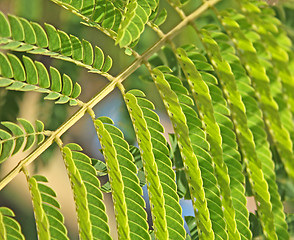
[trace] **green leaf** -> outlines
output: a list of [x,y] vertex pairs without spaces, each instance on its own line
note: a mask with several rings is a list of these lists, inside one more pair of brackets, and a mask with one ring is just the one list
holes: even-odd
[[114,27],[116,15],[115,7],[114,7],[112,2],[107,1],[106,3],[104,19],[101,25],[102,25],[103,29],[104,28],[112,29]]
[[14,151],[13,149],[12,155],[13,155],[19,151],[24,142],[24,134],[21,128],[17,125],[13,123],[9,122],[1,122],[3,126],[7,127],[13,134],[16,137]]
[[80,95],[81,91],[81,86],[77,83],[75,83],[75,84],[72,91],[71,96],[71,98],[76,98]]
[[51,89],[56,92],[60,92],[62,89],[62,87],[61,76],[59,72],[56,68],[52,67],[50,67],[50,73],[51,77],[52,85]]
[[244,51],[241,59],[249,65],[248,71],[249,75],[252,79],[257,94],[259,94],[259,101],[261,108],[263,112],[266,117],[266,124],[270,126],[267,127],[274,129],[272,130],[271,135],[276,143],[277,149],[282,160],[289,175],[294,177],[294,165],[292,143],[289,133],[286,129],[282,124],[281,120],[278,113],[278,106],[272,96],[270,89],[270,80],[266,74],[266,70],[261,64],[257,56],[256,51],[251,41],[247,39],[237,23],[232,19],[226,16],[222,18],[222,23],[228,32],[236,39],[237,43],[237,49]]
[[35,136],[33,135],[35,132],[35,130],[32,124],[26,120],[24,119],[20,119],[19,117],[18,121],[21,123],[27,134],[27,139],[26,144],[24,148],[24,151],[30,148],[31,148],[35,141]]
[[107,72],[111,69],[112,65],[112,58],[109,56],[108,55],[104,63],[103,67],[101,71],[103,72]]
[[70,179],[73,192],[75,199],[76,209],[78,218],[79,230],[80,237],[84,239],[90,239],[92,238],[92,234],[89,209],[87,202],[87,191],[85,185],[82,181],[82,178],[80,173],[76,167],[73,159],[71,150],[69,148],[65,147],[64,149],[63,147],[63,156],[68,173]]
[[38,81],[39,79],[38,83],[40,87],[44,88],[48,88],[50,87],[50,83],[49,76],[48,72],[45,66],[40,62],[35,61],[35,65],[37,69],[38,73]]
[[10,84],[14,81],[6,78],[0,78],[0,87],[6,87],[10,85],[12,85]]
[[195,217],[189,216],[185,216],[185,220],[188,226],[190,233],[191,239],[199,239],[197,228],[196,220]]
[[16,17],[12,15],[8,15],[9,22],[11,27],[12,38],[17,41],[23,41],[24,39],[24,30],[22,25],[19,19]]
[[58,32],[60,39],[61,43],[61,47],[60,51],[62,55],[67,56],[71,56],[72,54],[72,47],[71,43],[70,38],[66,33],[60,30],[58,30]]
[[178,144],[180,149],[185,169],[186,175],[190,177],[188,182],[190,190],[191,197],[195,213],[199,220],[203,224],[199,225],[199,226],[205,239],[212,239],[214,235],[211,221],[209,217],[209,212],[205,196],[204,188],[201,176],[201,172],[198,164],[198,160],[193,150],[191,140],[186,136],[189,136],[189,130],[186,118],[179,102],[175,93],[171,89],[169,84],[165,78],[164,74],[157,69],[153,69],[153,78],[162,97],[169,115],[174,127],[175,132],[177,135]]
[[230,63],[232,67],[232,70],[237,79],[236,83],[239,90],[242,96],[242,99],[246,108],[246,112],[248,120],[248,125],[251,130],[253,134],[254,140],[256,147],[256,152],[258,157],[261,161],[262,165],[262,169],[264,173],[265,178],[268,183],[274,217],[274,222],[278,236],[287,236],[287,224],[285,220],[284,209],[277,190],[278,189],[275,180],[274,165],[272,159],[272,155],[270,151],[270,147],[267,139],[267,135],[265,130],[265,126],[262,119],[262,113],[258,106],[256,99],[254,97],[255,91],[250,85],[250,80],[247,76],[245,70],[238,59],[233,59]]
[[83,2],[84,1],[76,0],[71,0],[71,5],[75,8],[79,10],[81,9]]
[[72,35],[70,35],[71,44],[72,48],[72,55],[73,59],[78,60],[82,60],[83,58],[83,50],[82,45],[79,39],[76,37]]
[[70,102],[70,98],[67,96],[60,96],[59,100],[54,103],[57,104],[64,104],[68,102],[69,100]]
[[[64,32],[60,30],[56,30],[55,27],[49,24],[45,24],[46,33],[44,30],[38,23],[30,22],[23,18],[19,18],[14,16],[10,16],[10,24],[5,20],[5,16],[3,14],[3,27],[7,22],[9,27],[13,28],[13,39],[0,39],[0,48],[23,52],[28,52],[34,54],[40,54],[49,56],[66,61],[72,62],[77,65],[82,66],[93,72],[101,74],[101,71],[92,71],[95,69],[101,70],[104,62],[103,53],[100,48],[100,52],[94,62],[96,66],[92,66],[93,60],[93,50],[91,44],[87,41],[83,40],[83,45],[77,37],[71,35],[70,37]],[[110,57],[108,57],[103,70],[105,72],[109,70],[112,62]],[[92,0],[88,0],[90,5],[93,5]],[[84,1],[85,6],[89,6]],[[102,59],[98,57],[102,55]],[[119,22],[118,18],[115,19]],[[7,31],[4,28],[3,31]]]
[[158,2],[154,1],[146,1],[144,0],[140,1],[130,0],[127,5],[120,24],[118,30],[116,42],[120,45],[121,48],[129,46],[132,43],[136,41],[144,30],[145,26],[147,23],[152,11],[156,9]]
[[[226,220],[228,227],[228,233],[231,238],[239,239],[240,235],[236,225],[235,214],[235,210],[233,206],[231,193],[229,184],[230,180],[227,167],[223,160],[222,151],[222,141],[221,136],[220,129],[214,117],[213,103],[211,97],[209,93],[209,89],[206,84],[203,80],[200,74],[193,63],[188,57],[186,52],[182,48],[177,50],[178,57],[185,75],[187,79],[198,107],[198,111],[201,113],[200,116],[203,116],[201,120],[205,124],[206,128],[205,129],[207,137],[206,139],[210,145],[211,151],[212,159],[215,165],[216,165],[215,170],[217,174],[218,186],[219,184],[222,197],[222,203],[224,210],[224,216]],[[198,139],[194,142],[196,142],[200,145]],[[209,145],[205,148],[208,149]]]
[[26,80],[26,78],[24,68],[21,62],[16,56],[11,54],[7,54],[7,55],[12,67],[14,78],[18,81],[22,81],[22,82]]
[[39,144],[43,142],[45,138],[43,134],[42,134],[44,131],[44,125],[41,121],[37,120],[36,121],[36,129],[37,133],[39,133],[37,136],[37,144]]
[[59,35],[54,26],[53,26],[49,24],[45,23],[45,28],[47,32],[48,36],[49,46],[49,50],[53,52],[59,52],[61,47],[61,40]]
[[31,59],[25,56],[23,56],[23,62],[25,67],[27,83],[35,85],[38,84],[38,73],[37,69],[35,65]]
[[[73,99],[78,97],[81,91],[80,85],[76,83],[74,86],[70,77],[64,74],[62,83],[60,74],[58,70],[50,66],[50,70],[51,80],[45,66],[40,62],[35,61],[35,63],[29,58],[25,56],[23,58],[25,69],[20,60],[14,55],[8,53],[8,58],[4,55],[0,53],[0,64],[2,61],[1,72],[0,76],[8,76],[16,78],[10,81],[6,78],[0,78],[0,86],[5,87],[9,90],[24,91],[35,91],[49,94],[44,98],[50,100],[55,100],[59,98],[56,103],[61,104],[68,103],[66,102],[71,101],[71,105],[77,105],[77,101]],[[11,74],[13,69],[14,76]],[[51,86],[51,89],[48,88]]]
[[13,217],[15,217],[14,213],[8,208],[4,207],[1,207],[0,210],[0,235],[1,239],[5,240],[8,239],[19,239],[24,240],[25,238],[21,231],[21,227],[19,224]]
[[[67,235],[67,231],[64,225],[64,220],[62,216],[59,211],[59,203],[55,200],[56,194],[52,189],[46,185],[39,183],[41,177],[37,176],[29,177],[27,175],[31,195],[33,203],[34,213],[35,217],[38,236],[39,239],[49,239],[57,237],[56,226],[59,232],[58,235],[59,239],[68,239]],[[47,182],[47,179],[42,177],[41,180]],[[59,218],[56,218],[56,214],[58,214]],[[52,205],[50,204],[55,203]]]
[[[94,164],[94,168],[96,169],[98,177],[99,176],[103,176],[107,174],[107,167],[105,163],[100,160],[96,160],[97,162],[98,163]],[[92,162],[94,162],[93,160],[92,158]]]
[[7,78],[11,78],[13,77],[13,73],[11,65],[8,59],[4,54],[0,52],[0,63],[1,71],[1,75]]
[[79,234],[81,238],[86,239],[84,238],[92,239],[96,238],[101,239],[111,239],[109,232],[109,228],[107,224],[107,216],[105,212],[105,207],[103,203],[103,196],[100,190],[100,184],[96,176],[96,169],[92,166],[90,158],[80,152],[74,151],[82,149],[76,145],[70,144],[63,148],[63,156],[73,191],[78,219],[79,229]]
[[70,77],[65,74],[63,76],[63,81],[62,94],[67,95],[65,96],[69,96],[71,95],[73,86],[72,87],[72,82],[70,78]]
[[0,129],[0,162],[4,161],[10,156],[15,154],[20,151],[24,144],[26,139],[26,143],[23,149],[25,151],[32,147],[34,142],[37,137],[38,140],[38,145],[44,138],[44,127],[42,122],[38,121],[37,120],[36,124],[38,128],[36,132],[34,128],[31,123],[23,119],[18,119],[25,131],[25,133],[19,126],[14,123],[10,122],[2,122],[2,125],[8,128],[12,134],[12,135],[8,132]]
[[36,36],[37,45],[42,48],[46,48],[47,47],[49,43],[48,42],[48,38],[46,32],[44,30],[38,23],[32,22],[31,24],[35,32]]
[[0,10],[0,36],[3,37],[9,37],[11,36],[11,32],[9,23],[6,18],[4,14]]
[[82,14],[85,16],[91,16],[94,9],[95,4],[95,0],[83,0],[82,2],[81,13]]
[[93,65],[93,67],[99,70],[102,68],[104,61],[104,55],[102,51],[99,47],[96,46],[95,49],[95,59]]
[[258,203],[262,218],[261,218],[264,225],[264,231],[266,235],[269,235],[275,238],[276,234],[274,230],[274,224],[272,210],[271,211],[270,195],[268,191],[267,192],[268,185],[262,173],[261,166],[261,162],[257,155],[252,133],[248,126],[245,107],[240,94],[237,89],[235,78],[228,62],[222,60],[221,54],[216,42],[208,36],[210,35],[203,31],[204,35],[203,40],[208,50],[214,52],[208,52],[213,61],[212,62],[219,76],[219,80],[224,89],[224,94],[229,104],[230,109],[236,123],[235,127],[237,128],[236,133],[238,139],[242,145],[241,150],[242,154],[247,158],[245,162],[251,185],[255,193],[255,199]]
[[28,21],[29,20],[27,20],[23,18],[19,18],[24,30],[25,37],[24,41],[29,44],[35,44],[36,42],[36,35],[34,30],[32,26]]
[[[84,40],[82,41],[83,51],[83,62],[86,64],[91,65],[93,62],[93,49],[91,45],[88,41]],[[96,52],[96,47],[95,50]],[[98,59],[97,60],[98,62]]]
[[167,17],[167,13],[166,9],[162,9],[159,13],[154,21],[154,24],[158,26],[162,25],[165,21]]
[[[95,126],[102,148],[103,153],[107,167],[109,176],[112,195],[114,199],[114,206],[116,213],[117,226],[120,239],[131,239],[132,235],[140,233],[143,239],[149,239],[146,221],[147,216],[144,210],[145,205],[141,195],[143,194],[139,184],[139,180],[136,174],[137,170],[133,162],[134,161],[132,156],[129,152],[129,146],[123,138],[122,133],[116,128],[108,123],[104,123],[101,121],[108,122],[107,118],[102,117],[100,122],[100,118],[95,121]],[[107,190],[108,183],[102,187]],[[138,221],[142,223],[137,225]]]
[[[166,141],[162,134],[163,129],[159,122],[159,118],[156,113],[150,109],[154,109],[153,104],[144,98],[142,98],[145,94],[137,90],[132,90],[124,96],[135,130],[143,162],[143,167],[145,174],[150,200],[154,208],[151,208],[154,218],[155,235],[159,238],[180,239],[185,239],[185,232],[183,228],[183,224],[178,196],[176,194],[175,175],[171,167],[171,162],[167,155],[168,155],[168,150],[166,147]],[[173,225],[175,229],[170,228]],[[170,186],[167,190],[166,186]],[[170,211],[170,209],[174,209],[174,211]],[[166,213],[166,218],[163,217]],[[159,153],[161,156],[157,157]]]
[[0,163],[1,163],[7,159],[11,154],[13,149],[13,140],[9,140],[11,139],[11,135],[5,131],[4,131],[0,129],[0,138],[2,141],[2,142],[0,146],[1,154],[0,159]]

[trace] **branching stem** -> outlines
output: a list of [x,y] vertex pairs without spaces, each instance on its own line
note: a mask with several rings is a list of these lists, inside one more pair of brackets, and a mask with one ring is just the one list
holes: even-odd
[[17,166],[13,169],[1,180],[0,185],[0,190],[4,188],[22,169],[30,164],[45,151],[48,147],[52,145],[56,138],[60,138],[63,134],[80,120],[85,114],[88,110],[93,108],[97,104],[116,88],[117,84],[122,82],[134,72],[146,61],[166,43],[166,41],[170,40],[174,37],[186,26],[193,20],[200,16],[204,12],[211,6],[219,2],[221,0],[212,0],[206,2],[200,7],[191,14],[184,19],[174,28],[169,32],[162,37],[157,43],[147,50],[126,69],[120,74],[103,89],[95,96],[88,102],[83,105],[73,116],[56,130],[52,134],[47,140],[28,156],[24,159],[19,162]]

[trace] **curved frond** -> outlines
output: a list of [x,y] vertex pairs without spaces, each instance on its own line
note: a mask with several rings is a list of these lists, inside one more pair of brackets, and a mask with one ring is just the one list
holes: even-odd
[[[269,143],[267,139],[267,134],[265,130],[265,126],[262,117],[262,113],[258,106],[256,98],[254,89],[250,85],[250,80],[247,75],[245,70],[242,66],[238,58],[231,56],[235,53],[227,53],[221,54],[226,58],[230,64],[233,73],[236,79],[236,83],[246,109],[246,114],[248,121],[248,126],[252,133],[254,138],[256,153],[262,164],[262,168],[264,175],[265,179],[267,182],[272,206],[272,210],[274,215],[274,222],[278,238],[279,239],[288,239],[289,237],[287,229],[287,224],[285,218],[284,212],[284,208],[282,203],[278,192],[278,188],[276,182],[274,163],[272,159],[272,155],[270,149]],[[216,41],[217,39],[219,43],[223,43],[223,47],[228,43],[224,40],[220,40],[221,33],[217,32],[212,32],[211,34],[215,35]]]
[[59,240],[68,240],[67,231],[64,225],[64,219],[63,215],[59,211],[60,206],[56,199],[56,195],[54,191],[44,183],[48,182],[45,176],[36,175],[31,177],[30,178],[27,174],[27,178],[33,204],[35,218],[37,230],[38,238],[44,240],[58,239]]
[[[233,122],[228,116],[230,114],[230,110],[228,108],[227,103],[223,96],[222,92],[217,85],[218,83],[217,79],[213,75],[209,73],[204,71],[200,71],[201,77],[205,82],[209,89],[209,92],[212,100],[214,112],[215,119],[220,128],[221,135],[222,139],[222,145],[223,157],[224,161],[227,166],[230,179],[230,190],[231,192],[233,205],[235,209],[235,217],[237,225],[240,235],[241,239],[251,239],[252,237],[251,233],[249,229],[249,214],[247,208],[247,200],[245,196],[245,187],[244,189],[245,182],[245,178],[242,172],[242,165],[241,158],[236,141],[236,136],[234,131]],[[198,53],[192,51],[191,54],[188,53],[189,58],[194,60],[193,62],[195,65],[197,58],[199,64],[199,59],[206,60],[204,56]],[[197,88],[197,92],[199,91]]]
[[35,142],[39,145],[43,142],[45,137],[46,131],[44,131],[44,125],[41,121],[37,120],[35,128],[31,123],[24,119],[18,119],[22,127],[14,123],[6,121],[1,122],[2,125],[6,127],[10,131],[6,131],[0,128],[0,163],[4,162],[8,157],[12,156],[20,151],[23,146],[22,151],[25,151],[33,147]]
[[[273,10],[269,8],[267,4],[261,2],[253,1],[250,2],[242,1],[242,9],[247,16],[247,21],[253,26],[255,31],[259,34],[262,41],[262,44],[266,47],[266,51],[270,53],[268,56],[271,60],[274,66],[281,81],[283,89],[285,95],[288,96],[289,106],[292,112],[294,107],[292,103],[294,99],[294,79],[290,72],[288,64],[289,62],[289,56],[287,52],[289,49],[287,46],[285,49],[285,42],[292,43],[283,31],[281,22],[274,15]],[[283,36],[276,37],[277,33]],[[251,6],[255,6],[254,8]],[[284,39],[281,41],[279,40]]]
[[42,63],[37,61],[33,62],[29,57],[23,56],[23,63],[14,55],[9,53],[6,55],[0,52],[0,87],[4,87],[8,90],[21,91],[34,91],[48,94],[44,99],[50,100],[54,100],[56,104],[64,104],[68,102],[72,106],[74,106],[81,102],[77,98],[81,92],[81,86],[77,83],[73,84],[71,78],[65,74],[63,74],[62,79],[58,70],[54,67],[50,67],[50,78],[48,72],[46,68]]
[[235,41],[238,51],[242,51],[241,60],[245,62],[247,66],[246,69],[248,73],[252,80],[252,83],[256,92],[260,106],[263,112],[263,115],[265,119],[265,123],[272,131],[270,132],[274,142],[275,143],[280,156],[285,166],[287,173],[294,179],[294,160],[292,146],[293,148],[289,133],[286,129],[282,124],[279,114],[278,110],[278,106],[272,96],[270,89],[270,80],[266,74],[266,70],[261,64],[257,56],[256,50],[251,42],[244,34],[238,23],[232,18],[233,11],[229,12],[227,11],[222,13],[221,19],[222,23],[226,30],[231,36],[234,41]]
[[30,22],[24,18],[8,15],[8,21],[4,14],[0,10],[0,25],[3,26],[0,30],[0,48],[20,52],[27,52],[33,54],[37,54],[44,55],[63,60],[74,63],[77,65],[85,68],[92,72],[98,73],[107,77],[111,77],[106,74],[110,69],[112,64],[112,60],[109,56],[105,57],[102,51],[99,47],[95,46],[93,54],[93,46],[86,40],[81,40],[75,36],[69,35],[63,31],[57,29],[53,26],[49,24],[45,24],[45,28],[34,22]]
[[[240,235],[238,230],[236,226],[235,215],[235,210],[233,206],[230,187],[229,184],[230,180],[227,167],[223,160],[222,147],[222,141],[221,136],[220,129],[215,119],[212,101],[209,93],[209,89],[206,84],[203,80],[201,75],[196,68],[193,62],[187,55],[184,49],[178,49],[177,51],[178,57],[185,75],[187,79],[195,100],[203,126],[205,126],[204,130],[206,133],[206,138],[210,146],[209,150],[211,154],[213,161],[215,165],[215,170],[217,178],[218,184],[220,188],[222,199],[222,204],[224,208],[224,215],[226,222],[228,226],[228,234],[230,238],[235,239],[240,239]],[[192,54],[193,52],[189,53]]]
[[199,109],[198,115],[193,108],[194,104],[193,100],[190,97],[188,92],[179,79],[173,75],[169,74],[165,74],[165,77],[172,89],[178,97],[180,105],[187,121],[187,125],[189,129],[189,137],[191,140],[193,150],[198,160],[200,169],[202,176],[204,189],[207,200],[207,204],[210,214],[212,224],[212,228],[214,232],[215,238],[227,239],[227,224],[224,220],[220,193],[219,188],[215,174],[214,164],[210,152],[211,148],[210,144],[207,140],[207,134],[205,131],[205,123],[201,121],[201,109]]
[[[83,24],[97,28],[115,40],[119,44],[121,48],[135,45],[141,34],[144,30],[145,26],[149,20],[153,20],[156,11],[158,7],[159,1],[157,0],[131,0],[118,3],[104,0],[98,0],[95,4],[93,0],[88,1],[84,0],[77,3],[77,1],[58,0],[51,0],[54,2],[70,10],[75,14],[79,16],[87,22]],[[160,25],[164,20],[167,13],[163,10],[158,18],[157,23]],[[88,6],[86,14],[83,10],[85,2]]]
[[[88,26],[97,28],[102,31],[110,37],[115,38],[122,18],[122,10],[126,6],[126,1],[114,1],[114,2],[106,0],[98,0],[94,2],[93,0],[83,0],[79,1],[71,0],[50,0],[53,2],[69,10],[80,17],[84,20],[83,24]],[[85,8],[86,4],[88,6],[86,10]]]
[[268,185],[265,179],[261,168],[262,164],[257,155],[253,135],[248,126],[246,111],[245,107],[240,94],[237,88],[235,78],[230,67],[229,63],[222,58],[219,48],[216,42],[209,36],[208,32],[202,31],[203,35],[204,35],[202,39],[207,49],[213,65],[218,75],[223,91],[225,97],[228,103],[231,111],[231,117],[235,125],[236,133],[240,145],[239,146],[242,153],[244,162],[245,162],[250,181],[258,207],[260,214],[265,236],[269,236],[273,239],[277,238],[274,228],[274,223],[273,219],[272,206],[270,200],[270,195],[268,191]]
[[[112,231],[116,231],[119,240],[246,240],[254,238],[265,238],[271,240],[289,240],[293,232],[292,202],[293,194],[294,164],[294,59],[291,30],[284,22],[290,3],[280,3],[274,8],[270,7],[279,0],[243,0],[229,3],[218,0],[190,1],[186,0],[49,0],[81,19],[81,24],[98,29],[133,59],[133,63],[123,62],[124,70],[113,77],[109,72],[112,66],[112,58],[88,41],[65,32],[50,24],[40,24],[15,15],[0,13],[0,115],[8,121],[0,122],[0,167],[18,153],[32,151],[0,180],[1,190],[22,171],[26,176],[30,192],[38,240],[68,240],[68,234],[55,192],[46,184],[47,178],[39,175],[30,176],[26,168],[56,142],[60,149],[71,186],[75,208],[79,240],[112,240]],[[57,104],[77,106],[78,110],[54,131],[46,131],[42,122],[31,123],[24,119],[18,119],[17,123],[9,122],[11,110],[16,115],[21,106],[17,97],[27,96],[29,91],[44,93],[44,100],[52,100]],[[64,73],[29,57],[31,54],[65,61],[107,78],[110,82],[100,90],[90,89],[93,94],[86,103],[80,101],[81,86]],[[61,137],[88,113],[91,118],[100,143],[103,160],[97,160],[84,154],[81,147],[74,143],[63,145]],[[126,107],[134,130],[125,136],[109,117],[95,117],[95,107],[115,90],[120,90],[123,98],[122,107]],[[138,76],[143,64],[149,72],[143,79],[155,84],[167,114],[167,126],[162,125],[153,103],[147,99],[144,92],[136,89],[126,91],[123,82],[131,76]],[[0,206],[0,240],[25,239],[20,226],[11,210]],[[103,197],[104,193],[111,194],[116,226],[111,229]],[[159,36],[153,42],[140,38],[150,31]],[[177,25],[159,27],[171,17]],[[186,45],[179,47],[175,36],[184,37]],[[163,132],[170,129],[170,122],[173,128],[167,141]],[[130,146],[126,139],[135,142],[136,146]],[[106,180],[101,185],[100,176]],[[193,43],[196,39],[199,49]],[[248,213],[255,208],[255,213]]]
[[257,34],[256,40],[251,37],[252,41],[256,48],[260,48],[259,52],[263,51],[266,54],[259,54],[259,59],[261,63],[264,62],[264,67],[266,68],[266,72],[270,80],[271,91],[274,99],[278,105],[282,124],[289,131],[292,143],[294,139],[294,126],[293,122],[294,106],[294,78],[289,69],[289,55],[282,45],[283,41],[279,42],[279,38],[276,39],[276,34],[278,34],[281,27],[280,21],[276,18],[274,16],[272,12],[266,3],[263,4],[254,1],[250,2],[242,2],[243,10],[245,15],[239,18],[238,22],[241,21],[239,24],[249,32],[249,27],[253,26],[256,34]]
[[112,125],[113,121],[105,117],[95,119],[95,126],[101,144],[107,167],[110,180],[111,189],[114,205],[119,239],[150,239],[148,232],[147,219],[147,215],[144,209],[145,203],[142,197],[143,193],[142,189],[139,184],[139,180],[136,175],[137,171],[132,154],[129,151],[129,145],[124,139],[122,132],[117,128]]
[[81,239],[97,239],[106,240],[111,239],[109,232],[108,219],[105,211],[105,206],[103,202],[103,196],[100,190],[100,185],[95,168],[92,166],[92,162],[90,158],[84,154],[80,152],[82,149],[78,144],[67,144],[62,150],[64,160],[71,184],[75,202],[77,215],[78,219],[79,233]]
[[131,117],[136,134],[143,163],[143,167],[145,174],[151,207],[151,212],[153,216],[153,221],[155,230],[155,236],[159,239],[185,239],[186,234],[183,225],[183,221],[181,215],[181,209],[179,203],[179,199],[176,193],[175,175],[172,169],[172,163],[168,156],[169,152],[166,146],[167,142],[163,135],[163,128],[159,121],[159,117],[154,111],[154,105],[145,98],[145,94],[138,90],[131,90],[124,95],[124,97],[129,113]]
[[14,239],[25,240],[25,238],[21,231],[21,227],[17,221],[13,218],[15,216],[13,212],[13,211],[8,208],[4,207],[0,207],[0,238],[3,240]]
[[[164,74],[157,68],[153,70],[153,78],[161,95],[173,125],[182,157],[190,192],[195,214],[198,224],[198,229],[201,233],[204,239],[213,239],[215,235],[220,237],[226,239],[225,224],[223,220],[221,205],[218,188],[216,186],[216,180],[214,176],[211,158],[207,151],[209,146],[205,139],[205,134],[201,128],[201,122],[198,118],[196,113],[189,105],[194,102],[189,98],[183,98],[181,101],[179,97],[184,95],[180,92],[185,89],[181,84],[180,80],[174,76],[169,74]],[[202,138],[202,142],[198,140]],[[206,144],[200,144],[204,142]]]

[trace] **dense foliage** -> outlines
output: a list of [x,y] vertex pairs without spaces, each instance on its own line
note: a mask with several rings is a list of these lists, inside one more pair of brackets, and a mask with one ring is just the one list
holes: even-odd
[[[0,102],[1,115],[0,144],[0,167],[11,159],[13,155],[23,152],[27,153],[6,176],[1,177],[0,186],[1,190],[20,173],[25,175],[32,202],[38,239],[70,239],[59,201],[45,176],[36,174],[28,167],[42,155],[43,162],[50,162],[51,147],[57,146],[67,172],[75,205],[80,239],[112,239],[104,199],[104,193],[112,193],[118,239],[177,239],[251,239],[257,237],[284,240],[293,237],[294,161],[293,147],[294,135],[294,56],[290,29],[282,21],[288,18],[282,4],[274,9],[269,1],[230,1],[229,5],[219,0],[200,1],[178,0],[50,0],[64,11],[77,16],[83,25],[92,28],[94,36],[97,29],[115,42],[107,45],[120,48],[126,57],[135,59],[118,75],[113,74],[119,67],[107,48],[90,43],[86,35],[82,38],[61,30],[49,23],[40,24],[27,17],[21,17],[0,11]],[[100,141],[101,161],[90,157],[77,142],[66,144],[63,135],[85,116],[89,116],[95,133]],[[123,133],[114,119],[96,113],[93,108],[114,91],[118,89],[131,122],[136,142],[130,141],[129,130]],[[35,123],[23,118],[9,119],[8,107],[17,113],[18,96],[24,93],[36,92],[44,95],[40,101],[45,111],[50,112],[46,122],[35,119]],[[0,209],[0,239],[26,239],[21,227],[10,208],[3,205]],[[86,69],[89,75],[102,77],[110,81],[99,91],[94,90],[90,100],[84,100],[83,93],[84,85],[75,77],[77,69]],[[144,88],[131,88],[123,82],[139,72],[141,76],[135,75],[137,85],[154,84],[161,99],[152,102]],[[58,106],[62,105],[78,109],[64,123],[55,118],[56,112],[55,107],[47,108],[47,100],[53,101]],[[163,106],[174,130],[166,135],[167,127],[159,118],[158,105]],[[190,200],[194,211],[183,219],[180,199]],[[250,213],[246,203],[250,197],[254,198],[256,210]],[[176,16],[180,20],[165,32],[167,22]],[[143,41],[151,32],[157,35],[157,41]],[[68,63],[67,67],[53,66],[55,62],[51,59]],[[143,187],[148,189],[147,207],[143,197]],[[186,41],[175,40],[179,36]],[[91,138],[82,147],[89,145]]]

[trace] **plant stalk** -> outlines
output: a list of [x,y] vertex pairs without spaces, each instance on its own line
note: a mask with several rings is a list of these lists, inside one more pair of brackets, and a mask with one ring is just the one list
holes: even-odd
[[166,34],[155,44],[147,50],[126,69],[120,74],[95,96],[90,101],[86,103],[67,121],[56,130],[52,134],[47,140],[38,147],[28,156],[24,159],[19,162],[16,167],[9,172],[0,182],[0,190],[2,190],[22,169],[30,164],[45,151],[48,147],[52,145],[56,138],[59,138],[69,129],[84,116],[88,109],[91,109],[115,89],[117,84],[121,83],[140,67],[144,62],[156,52],[164,45],[166,41],[170,40],[174,37],[186,26],[192,21],[198,17],[210,7],[214,5],[221,0],[212,0],[206,2],[184,19],[174,28]]

